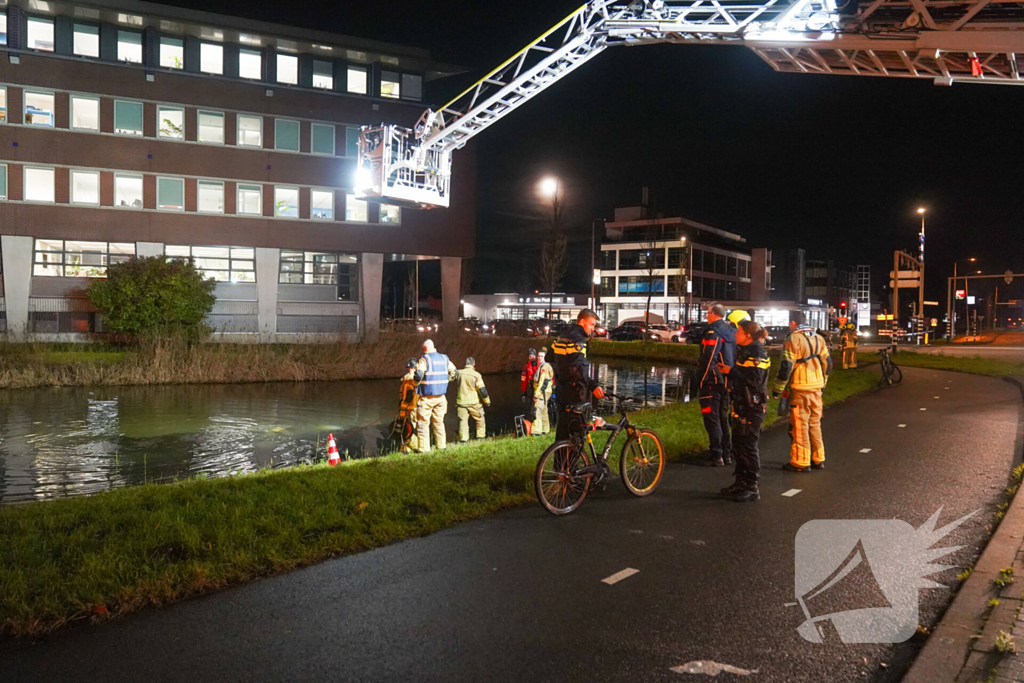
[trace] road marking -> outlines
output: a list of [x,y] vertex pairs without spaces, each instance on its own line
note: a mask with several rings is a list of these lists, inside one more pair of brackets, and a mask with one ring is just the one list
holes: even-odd
[[947,386],[948,387],[944,387],[944,390],[948,390],[951,388]]
[[872,449],[870,448],[864,448],[859,450],[860,453],[867,453],[871,452]]
[[928,409],[923,407],[919,409],[921,410],[919,411],[925,411]]
[[801,492],[803,490],[799,489],[791,489],[781,494],[782,496],[787,497],[792,497]]
[[602,580],[602,582],[607,584],[612,585],[622,580],[639,573],[639,570],[632,568],[626,568]]
[[904,424],[899,424],[898,427],[900,428],[904,428],[908,425]]
[[938,396],[934,396],[934,399],[938,399],[941,397],[937,395]]

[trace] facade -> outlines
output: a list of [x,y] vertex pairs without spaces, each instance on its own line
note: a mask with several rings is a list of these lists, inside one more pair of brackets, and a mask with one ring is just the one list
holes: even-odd
[[871,327],[875,318],[872,308],[871,283],[871,269],[870,265],[857,265],[856,307],[856,324],[859,330]]
[[451,209],[423,211],[359,202],[352,193],[359,126],[384,122],[412,125],[422,113],[427,84],[459,70],[434,62],[426,51],[343,36],[128,0],[43,2],[16,0],[0,7],[0,265],[2,269],[2,310],[8,332],[40,335],[102,331],[102,320],[83,296],[93,278],[104,276],[108,265],[138,255],[190,258],[217,283],[217,301],[209,321],[222,334],[286,340],[305,334],[373,335],[378,328],[383,264],[387,261],[441,258],[446,320],[456,319],[461,259],[472,255],[475,217],[473,155],[464,149],[457,156]]
[[835,323],[837,318],[843,316],[848,317],[855,316],[859,310],[857,294],[858,280],[858,271],[853,267],[831,260],[809,260],[806,267],[805,290],[808,302],[815,301],[828,307],[830,311],[831,324]]
[[806,302],[805,286],[806,256],[804,249],[757,248],[752,250],[753,262],[752,292],[754,301],[789,301],[801,303]]
[[574,321],[581,310],[587,307],[589,302],[589,295],[577,295],[561,293],[546,295],[538,293],[523,295],[516,293],[498,293],[487,295],[465,295],[462,299],[464,316],[478,319],[485,322],[491,322],[499,320],[528,320],[540,318],[559,320]]

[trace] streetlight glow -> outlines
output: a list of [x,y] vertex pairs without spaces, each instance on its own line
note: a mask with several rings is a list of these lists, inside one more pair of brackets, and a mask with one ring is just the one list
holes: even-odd
[[543,193],[549,196],[555,196],[558,190],[559,183],[557,178],[549,176],[543,179],[540,184],[540,188]]
[[926,211],[927,210],[923,207],[919,207],[917,210],[917,213],[920,214],[924,214]]

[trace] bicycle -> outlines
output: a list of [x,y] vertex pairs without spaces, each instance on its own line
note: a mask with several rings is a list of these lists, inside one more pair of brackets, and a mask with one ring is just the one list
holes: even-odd
[[[653,492],[661,481],[665,465],[664,449],[660,437],[652,430],[632,425],[623,404],[635,400],[605,394],[620,401],[621,420],[611,425],[599,417],[592,423],[592,407],[588,404],[573,407],[566,413],[577,415],[584,425],[584,431],[567,440],[556,442],[543,453],[538,462],[535,474],[535,488],[538,500],[547,511],[555,516],[569,514],[578,508],[592,488],[605,482],[612,474],[606,462],[618,433],[625,431],[628,435],[620,456],[619,473],[624,486],[633,496],[644,497]],[[599,429],[612,432],[598,457],[591,434]]]
[[890,386],[898,384],[902,381],[902,372],[898,366],[893,362],[889,348],[880,348],[882,377],[882,382]]

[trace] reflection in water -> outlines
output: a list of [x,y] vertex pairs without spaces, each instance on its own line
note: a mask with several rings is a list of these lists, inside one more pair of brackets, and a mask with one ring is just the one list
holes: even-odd
[[[0,504],[94,493],[111,488],[197,476],[220,476],[310,462],[325,457],[327,433],[333,432],[343,457],[366,457],[394,449],[387,438],[398,401],[398,380],[220,385],[78,388],[50,388],[0,392]],[[598,381],[615,394],[638,397],[653,407],[684,400],[688,368],[594,360]],[[525,412],[519,398],[519,375],[493,375],[485,378],[493,404],[487,413],[488,434],[511,433],[516,415]],[[446,423],[450,440],[458,434],[453,390],[449,392],[450,407]],[[380,419],[379,423],[364,429],[359,428]]]

